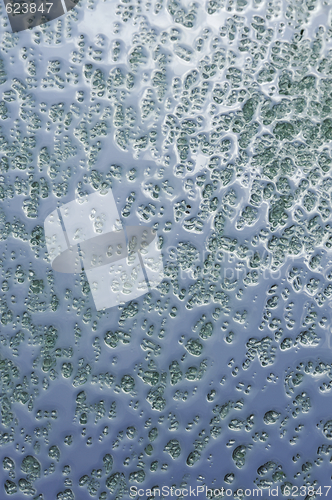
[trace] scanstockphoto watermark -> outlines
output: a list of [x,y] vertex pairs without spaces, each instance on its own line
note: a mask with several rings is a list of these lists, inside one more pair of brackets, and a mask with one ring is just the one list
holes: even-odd
[[[256,255],[254,251],[250,249],[246,252],[245,258],[241,258],[234,253],[226,250],[218,250],[214,252],[204,249],[196,253],[194,257],[187,254],[184,257],[178,247],[172,245],[162,249],[165,260],[171,263],[177,264],[179,268],[179,277],[183,279],[190,278],[194,279],[198,277],[215,277],[231,281],[243,279],[249,271],[256,272],[265,280],[273,279],[277,280],[281,278],[283,274],[282,268],[283,262],[276,269],[273,255],[265,250],[260,257],[260,261],[257,267],[251,264]],[[291,256],[295,261],[294,256]]]
[[280,279],[281,269],[274,271],[271,254],[264,255],[264,268],[257,270],[247,260],[255,258],[255,253],[248,251],[244,261],[232,253],[221,251],[212,252],[204,250],[200,252],[189,243],[166,247],[162,251],[156,234],[151,227],[141,225],[131,226],[122,225],[112,191],[105,193],[93,193],[82,198],[74,200],[51,212],[45,219],[44,230],[49,259],[54,271],[65,273],[86,273],[94,303],[98,311],[110,308],[137,298],[158,287],[164,277],[164,260],[176,264],[181,280],[207,278],[215,282],[221,279],[227,286],[244,278],[249,270],[266,279]]
[[38,0],[26,1],[4,0],[5,8],[13,33],[43,25],[64,15],[74,8],[77,4],[79,0],[64,0],[63,2],[60,0]]
[[[222,488],[213,488],[205,486],[201,486],[181,488],[169,487],[171,486],[154,487],[150,489],[145,489],[132,486],[130,489],[130,495],[132,498],[143,497],[149,498],[150,497],[191,497],[198,498],[203,496],[205,498],[219,498],[236,496],[237,498],[252,497],[263,497],[263,489],[257,488],[239,488],[235,490],[228,488],[220,487]],[[264,488],[264,496],[277,497],[279,494],[279,487],[277,486],[274,488]]]

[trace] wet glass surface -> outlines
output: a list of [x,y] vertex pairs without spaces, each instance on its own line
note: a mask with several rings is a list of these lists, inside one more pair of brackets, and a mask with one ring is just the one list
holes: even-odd
[[331,302],[332,278],[331,166],[332,114],[331,5],[319,1],[210,0],[203,2],[152,0],[80,0],[77,5],[65,3],[68,14],[56,3],[56,19],[42,21],[26,30],[27,19],[7,13],[3,3],[0,25],[0,407],[0,498],[51,500],[190,497],[203,498],[330,498],[332,410]]

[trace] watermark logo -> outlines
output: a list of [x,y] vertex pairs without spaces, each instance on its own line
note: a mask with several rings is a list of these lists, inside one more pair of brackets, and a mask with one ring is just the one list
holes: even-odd
[[[279,494],[279,487],[271,488],[265,488],[263,493],[263,488],[246,488],[248,489],[238,488],[237,490],[233,490],[230,488],[209,488],[206,486],[199,486],[193,487],[189,486],[186,488],[178,488],[167,486],[162,486],[162,488],[156,487],[149,489],[141,489],[131,485],[130,490],[130,495],[132,498],[137,497],[154,497],[152,498],[160,497],[164,498],[169,496],[178,498],[191,497],[199,498],[202,494],[206,500],[207,497],[211,499],[215,498],[218,499],[228,497],[236,498],[253,497],[262,497],[265,492],[265,497],[277,497]],[[283,495],[286,489],[290,491],[290,487],[284,486],[281,488]],[[312,487],[307,488],[311,491]],[[301,487],[303,488],[307,489],[306,487]]]
[[53,20],[63,15],[74,8],[77,4],[79,0],[28,0],[26,1],[4,0],[5,8],[13,32],[17,32],[41,25]]
[[85,271],[97,311],[110,308],[138,297],[159,285],[163,278],[163,265],[161,252],[158,248],[156,235],[151,228],[143,226],[122,226],[112,192],[108,190],[107,194],[94,193],[81,199],[75,200],[50,213],[45,220],[44,227],[47,247],[52,267],[55,271],[63,273],[79,273]]

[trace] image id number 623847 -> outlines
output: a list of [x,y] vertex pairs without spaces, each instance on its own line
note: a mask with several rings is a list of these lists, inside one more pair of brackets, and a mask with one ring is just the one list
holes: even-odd
[[33,14],[37,12],[46,13],[50,13],[53,3],[46,2],[39,5],[35,3],[31,2],[27,3],[27,2],[22,3],[16,2],[12,3],[10,2],[6,4],[6,12],[9,14],[25,14],[29,13]]
[[330,493],[331,486],[320,486],[318,489],[313,486],[299,486],[301,487],[288,485],[286,483],[282,489],[283,495],[295,497],[300,496],[304,497],[307,496],[313,496],[316,498],[321,497],[325,497]]

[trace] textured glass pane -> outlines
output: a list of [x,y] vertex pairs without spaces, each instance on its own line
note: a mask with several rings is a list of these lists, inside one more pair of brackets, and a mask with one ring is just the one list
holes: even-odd
[[0,31],[0,498],[51,500],[193,498],[209,499],[330,498],[332,442],[332,358],[331,353],[332,239],[331,205],[332,77],[332,15],[330,2],[315,0],[203,0],[84,0],[53,3],[20,3],[3,1]]

